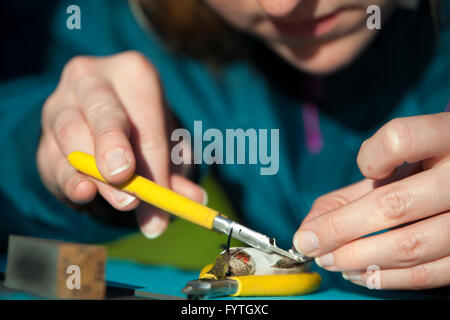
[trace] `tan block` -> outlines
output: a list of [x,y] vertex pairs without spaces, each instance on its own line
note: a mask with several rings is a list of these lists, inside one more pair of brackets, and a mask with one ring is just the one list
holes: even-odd
[[75,299],[103,299],[105,295],[105,284],[104,273],[107,255],[106,248],[102,246],[90,245],[11,235],[9,239],[5,286],[14,289],[50,298]]

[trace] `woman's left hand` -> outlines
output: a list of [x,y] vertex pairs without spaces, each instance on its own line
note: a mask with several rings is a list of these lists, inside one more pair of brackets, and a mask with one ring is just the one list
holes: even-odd
[[[371,137],[362,144],[357,160],[360,171],[367,179],[337,191],[332,192],[317,199],[308,215],[296,233],[293,242],[298,251],[315,258],[317,264],[327,270],[343,272],[344,278],[358,285],[379,289],[393,289],[420,290],[450,285],[450,111],[437,114],[395,119],[386,124]],[[382,230],[388,231],[374,235],[371,234]]]

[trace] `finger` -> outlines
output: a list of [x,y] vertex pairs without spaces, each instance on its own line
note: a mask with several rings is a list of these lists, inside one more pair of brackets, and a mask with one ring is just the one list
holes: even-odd
[[303,224],[319,216],[320,215],[332,210],[343,206],[359,198],[368,193],[374,189],[374,181],[367,179],[358,182],[351,185],[324,195],[316,199],[312,206],[310,211],[303,221],[302,224]]
[[376,189],[365,196],[344,206],[317,217],[302,225],[294,237],[294,244],[298,251],[310,256],[317,256],[330,252],[351,241],[375,232],[427,217],[434,214],[444,212],[450,208],[450,183],[448,167],[438,167]]
[[56,180],[61,193],[65,195],[70,201],[76,204],[83,204],[91,202],[94,198],[97,191],[96,185],[85,176],[86,175],[81,174],[69,164],[65,158],[60,157],[55,171],[56,173]]
[[365,270],[371,265],[376,265],[383,269],[402,268],[413,266],[436,260],[450,254],[450,232],[450,213],[445,213],[424,220],[405,227],[381,234],[357,240],[349,243],[339,248],[332,252],[316,258],[316,263],[321,267],[331,271],[346,271]]
[[[116,210],[127,211],[132,210],[138,206],[139,201],[134,197],[118,190],[99,181],[86,176],[75,169],[69,164],[52,137],[46,135],[44,144],[45,146],[38,149],[38,164],[44,182],[49,190],[53,192],[57,197],[67,199],[76,204],[85,204],[91,202],[95,197],[97,190]],[[48,157],[49,153],[53,156]]]
[[450,149],[449,152],[447,155],[443,156],[430,158],[425,160],[422,163],[424,171],[425,170],[431,169],[431,168],[439,166],[445,166],[450,167]]
[[136,214],[137,222],[142,233],[147,239],[154,239],[160,236],[166,230],[169,223],[170,218],[170,214],[167,213],[146,203],[142,203],[136,210]]
[[123,101],[129,117],[131,121],[131,136],[137,161],[137,167],[140,174],[153,180],[157,183],[165,187],[170,187],[169,180],[169,161],[168,140],[165,121],[165,109],[162,88],[156,70],[148,61],[145,57],[138,53],[132,52],[128,52],[112,57],[109,61],[115,65],[119,59],[123,59],[127,64],[122,63],[118,64],[124,68],[116,71],[117,76],[113,80],[113,84],[119,97]]
[[[80,113],[76,108],[68,108],[63,110],[56,116],[52,126],[53,137],[56,135],[59,143],[54,143],[53,151],[48,151],[43,162],[42,166],[49,169],[43,171],[49,171],[57,174],[52,174],[55,182],[55,186],[47,185],[50,190],[56,194],[61,194],[73,202],[79,204],[87,203],[93,200],[97,191],[116,209],[126,211],[134,209],[139,203],[134,197],[118,191],[114,188],[94,179],[92,179],[77,171],[67,163],[65,155],[78,150],[93,154],[93,140],[88,127]],[[48,154],[55,154],[59,155],[56,157],[48,157]],[[61,169],[54,170],[59,165]],[[49,138],[55,142],[56,138]],[[75,187],[73,183],[80,184]],[[43,180],[48,182],[48,179]]]
[[[142,175],[151,179],[162,186],[170,188],[169,160],[168,139],[166,129],[166,113],[160,81],[156,70],[143,55],[135,52],[127,52],[110,58],[105,64],[123,66],[123,69],[117,69],[116,75],[112,81],[118,95],[123,102],[131,122],[131,138],[137,163],[137,172]],[[142,204],[136,212],[138,222],[143,233],[149,238],[154,238],[160,235],[168,225],[169,215],[146,204]]]
[[58,159],[53,156],[56,152],[59,152],[57,144],[53,141],[50,141],[51,135],[42,130],[36,155],[36,164],[40,178],[47,189],[52,193],[58,197],[61,197],[59,188],[57,186],[55,178],[55,165]]
[[371,269],[374,271],[364,272],[353,272],[343,273],[344,279],[348,280],[358,285],[373,289],[392,290],[423,290],[442,287],[450,285],[450,256],[445,256],[447,257],[410,268],[379,270],[375,265]]
[[129,139],[129,122],[128,117],[123,108],[111,85],[106,81],[98,77],[89,76],[80,79],[75,96],[79,107],[92,133],[94,141],[95,158],[98,167],[103,177],[111,183],[116,184],[122,183],[128,180],[135,171],[135,163],[134,154]]
[[375,181],[370,179],[365,179],[351,185],[324,195],[318,198],[313,204],[311,210],[303,221],[303,224],[310,220],[315,218],[327,212],[345,205],[365,195],[376,188],[402,179],[418,172],[421,171],[422,167],[420,163],[416,164],[405,164],[398,167],[393,175],[388,179]]
[[405,162],[412,163],[447,153],[450,149],[450,112],[445,112],[437,114],[395,119],[385,125],[363,144],[359,152],[357,160],[359,168],[364,176],[371,179],[383,179],[389,176],[395,168]]
[[[52,136],[46,134],[45,139],[45,147],[39,148],[38,151],[38,165],[42,174],[44,182],[50,191],[51,191],[58,197],[62,199],[65,198],[76,204],[83,204],[88,203],[93,200],[97,192],[97,186],[84,175],[75,170],[68,162],[58,147]],[[49,153],[53,156],[48,157]]]
[[170,183],[172,187],[172,190],[190,199],[203,204],[203,205],[207,205],[208,201],[208,197],[207,193],[205,189],[186,178],[180,175],[172,175]]
[[[136,211],[138,223],[142,232],[147,238],[152,239],[156,238],[162,234],[166,229],[169,223],[170,215],[152,206],[143,203]],[[206,192],[203,188],[183,177],[178,175],[172,175],[171,180],[172,190],[190,199],[206,205],[208,201],[208,197]]]
[[44,131],[50,131],[62,154],[65,157],[74,151],[81,151],[93,154],[93,139],[88,126],[80,111],[76,108],[68,106],[58,109],[51,113],[48,120],[44,122]]
[[101,181],[95,180],[95,182],[98,188],[99,192],[102,196],[111,206],[117,210],[122,211],[130,211],[136,209],[141,201],[134,196],[118,189]]
[[[59,159],[61,167],[56,176],[54,174],[56,185],[47,187],[55,193],[61,193],[70,200],[77,204],[87,203],[93,200],[97,191],[115,208],[118,210],[126,211],[134,209],[139,203],[135,198],[101,182],[87,177],[80,173],[75,171],[72,167],[68,168],[65,161],[60,160],[61,157],[65,159],[67,155],[74,151],[83,151],[92,154],[94,153],[93,140],[90,130],[84,118],[78,109],[69,107],[61,109],[57,114],[50,117],[49,126],[53,136],[49,139],[58,143],[55,143],[52,151],[47,154],[45,164],[42,165],[54,173],[57,163],[51,160]],[[75,182],[79,181],[80,185],[73,189],[70,179],[75,179]],[[55,154],[59,154],[58,158],[49,159],[48,154]]]

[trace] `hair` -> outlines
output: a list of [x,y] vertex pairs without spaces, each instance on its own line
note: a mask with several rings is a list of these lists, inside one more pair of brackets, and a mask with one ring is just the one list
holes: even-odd
[[[170,48],[174,51],[215,64],[219,64],[242,57],[246,54],[246,50],[242,40],[242,36],[231,27],[202,0],[137,0],[152,26]],[[439,34],[440,16],[442,0],[428,0],[431,13],[437,36]]]
[[152,28],[157,32],[164,41],[167,46],[175,52],[179,52],[185,55],[203,60],[209,62],[221,64],[235,59],[242,56],[245,50],[242,44],[241,36],[218,15],[201,0],[137,0],[146,16],[151,24]]

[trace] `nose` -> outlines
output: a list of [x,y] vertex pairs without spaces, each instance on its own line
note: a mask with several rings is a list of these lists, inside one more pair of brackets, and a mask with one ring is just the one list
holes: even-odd
[[260,5],[266,13],[272,16],[280,17],[288,15],[293,12],[298,5],[299,5],[302,0],[258,0],[260,4]]

